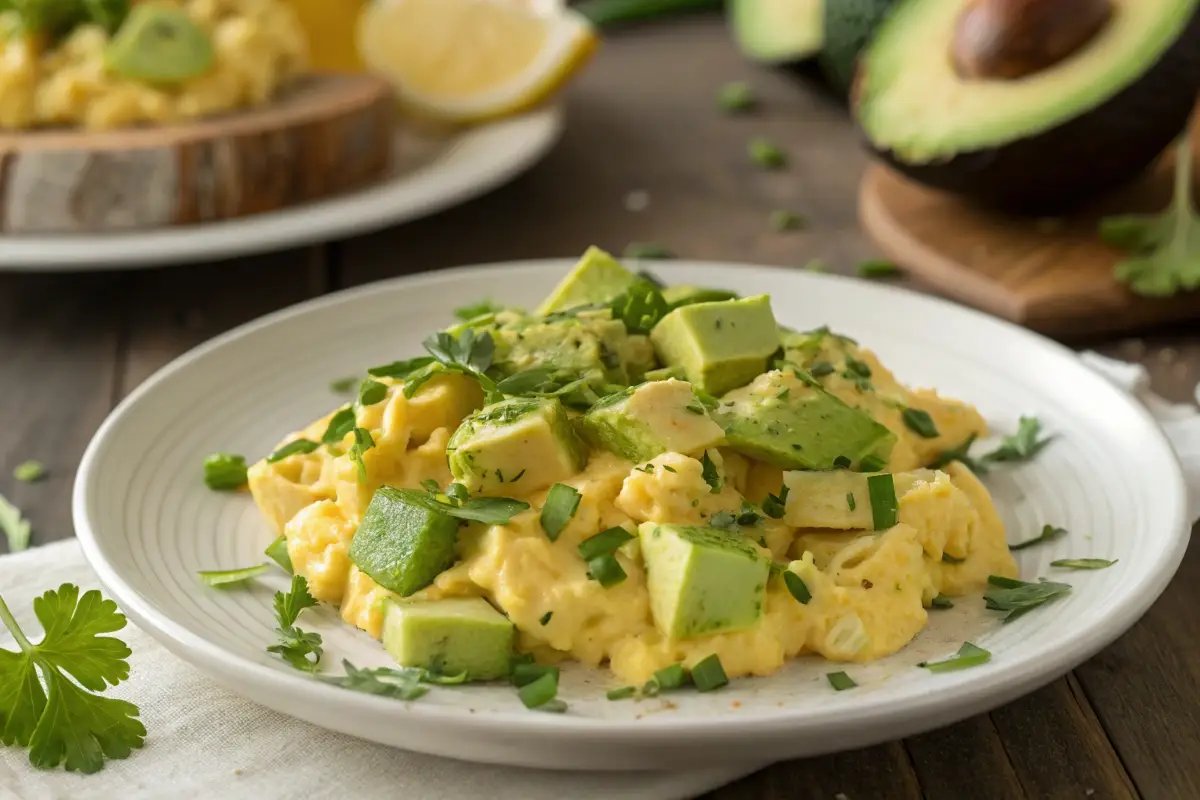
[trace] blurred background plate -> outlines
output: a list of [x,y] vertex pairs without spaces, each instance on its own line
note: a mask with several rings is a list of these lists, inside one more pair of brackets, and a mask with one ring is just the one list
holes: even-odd
[[560,107],[547,107],[521,116],[462,131],[454,136],[435,138],[399,131],[396,138],[396,166],[392,178],[369,188],[329,200],[230,221],[114,235],[0,236],[0,270],[41,271],[147,268],[245,255],[349,236],[423,217],[477,196],[505,182],[536,163],[560,137],[564,118]]

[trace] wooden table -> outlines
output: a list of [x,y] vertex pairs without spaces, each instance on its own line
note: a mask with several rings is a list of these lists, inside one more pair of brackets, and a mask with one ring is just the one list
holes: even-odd
[[[874,253],[856,227],[856,184],[866,160],[839,103],[791,76],[749,67],[737,57],[719,20],[696,18],[616,34],[567,98],[569,125],[564,140],[543,163],[502,190],[429,220],[355,239],[266,256],[150,272],[66,275],[0,274],[0,492],[24,509],[35,525],[35,544],[71,535],[69,490],[85,444],[114,404],[170,359],[231,326],[306,298],[377,279],[452,265],[532,257],[576,255],[593,243],[619,252],[630,241],[656,241],[689,258],[802,265],[817,257],[841,272]],[[1020,798],[1200,798],[1200,548],[1193,546],[1167,592],[1131,632],[1070,675],[1008,706],[936,732],[859,751],[776,765],[708,796],[714,800],[807,798],[973,800]],[[1139,341],[1086,343],[1147,364],[1159,392],[1177,401],[1189,398],[1200,374],[1200,336],[1177,329]],[[757,116],[726,118],[714,109],[715,90],[731,79],[747,79],[759,90],[765,109]],[[787,148],[791,169],[773,174],[748,164],[746,141],[761,133]],[[793,208],[809,220],[803,232],[774,234],[766,222],[774,208]],[[12,481],[12,466],[30,457],[48,464],[52,477],[35,485]],[[649,206],[639,213],[625,209],[628,192],[648,192]]]

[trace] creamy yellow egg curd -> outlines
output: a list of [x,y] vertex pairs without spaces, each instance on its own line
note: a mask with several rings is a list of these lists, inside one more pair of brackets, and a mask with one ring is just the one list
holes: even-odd
[[25,0],[19,3],[0,3],[0,129],[18,130],[51,126],[68,126],[97,129],[178,122],[268,103],[306,69],[308,43],[294,11],[282,0]]
[[771,674],[806,652],[837,662],[867,662],[902,650],[927,623],[929,609],[953,596],[984,591],[990,576],[1015,577],[1016,567],[988,490],[954,454],[987,429],[976,409],[928,390],[908,390],[861,344],[823,328],[799,333],[778,325],[768,296],[741,298],[720,290],[654,284],[592,248],[535,313],[483,305],[426,341],[426,355],[371,368],[353,401],[287,437],[273,454],[248,468],[248,488],[279,541],[273,546],[318,601],[339,607],[342,619],[380,639],[399,665],[472,680],[504,678],[511,670],[572,660],[612,670],[614,682],[638,687],[688,678],[703,690],[737,677]]

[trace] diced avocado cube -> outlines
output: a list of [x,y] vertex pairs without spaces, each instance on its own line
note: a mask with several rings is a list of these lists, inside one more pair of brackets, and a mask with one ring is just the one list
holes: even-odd
[[535,311],[538,316],[545,316],[551,313],[590,304],[609,302],[624,292],[638,280],[637,276],[627,270],[610,254],[593,246],[586,251],[576,265]]
[[349,559],[362,571],[383,587],[403,597],[409,596],[431,584],[437,576],[454,562],[458,522],[449,516],[406,502],[398,491],[391,487],[383,486],[376,491],[350,544]]
[[738,299],[737,293],[728,290],[700,287],[688,285],[676,285],[663,288],[660,292],[671,310],[687,305],[705,302],[713,302]]
[[856,465],[864,456],[873,455],[886,459],[896,441],[894,434],[864,411],[852,407],[817,385],[811,385],[791,371],[763,373],[749,385],[726,394],[713,416],[726,432],[726,445],[738,452],[786,469],[825,470]]
[[[789,471],[784,473],[783,480],[789,490],[783,519],[791,527],[842,530],[872,530],[873,518],[867,479],[870,474],[843,470],[829,471]],[[919,480],[933,480],[935,473],[929,469],[893,474],[896,497],[901,498]]]
[[639,540],[646,566],[651,608],[656,625],[662,634],[674,641],[751,627],[762,618],[770,561],[766,554],[740,533],[716,528],[647,522],[639,526]]
[[402,667],[416,667],[447,676],[466,674],[469,680],[490,680],[504,677],[509,671],[513,648],[515,631],[513,623],[481,597],[470,597],[423,601],[402,601],[386,600],[382,640],[387,651]]
[[449,440],[447,447],[450,469],[455,478],[474,494],[507,496],[527,494],[571,477],[584,468],[587,458],[587,449],[576,433],[564,407],[555,399],[512,398],[486,407],[465,419]]
[[532,369],[548,368],[562,371],[573,377],[595,378],[598,382],[628,383],[640,380],[643,373],[655,365],[653,349],[646,336],[629,334],[621,321],[612,319],[610,310],[582,312],[576,316],[547,320],[527,318],[506,321],[490,330],[496,345],[494,360],[495,367],[506,375]]
[[604,399],[578,421],[583,436],[593,446],[606,449],[632,462],[647,461],[664,452],[692,453],[716,446],[724,440],[724,430],[709,417],[707,410],[696,397],[689,383],[672,379],[644,384]]
[[681,365],[689,382],[711,394],[718,395],[744,385],[766,370],[768,358],[781,347],[778,331],[767,295],[743,299],[691,304],[676,309],[663,318],[651,333],[651,340],[660,359],[666,366]]

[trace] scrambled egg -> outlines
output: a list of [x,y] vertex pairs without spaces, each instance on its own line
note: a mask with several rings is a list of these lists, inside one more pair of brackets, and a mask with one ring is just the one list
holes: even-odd
[[11,33],[19,28],[17,11],[0,12],[0,129],[26,129],[47,126],[78,126],[91,129],[110,129],[134,125],[172,123],[265,104],[304,70],[307,59],[307,41],[293,10],[282,0],[166,0],[165,4],[182,8],[196,25],[211,38],[215,61],[206,73],[176,85],[162,85],[116,76],[105,69],[105,51],[111,35],[99,25],[85,24],[74,28],[61,40],[50,45],[42,38]]
[[[639,684],[659,669],[681,661],[689,665],[716,652],[729,677],[772,674],[789,659],[810,651],[835,661],[860,662],[881,658],[902,648],[926,625],[928,605],[937,594],[955,595],[983,590],[988,574],[1017,575],[1000,520],[985,489],[968,469],[954,461],[941,470],[924,470],[897,482],[898,524],[885,531],[798,528],[769,518],[751,531],[758,547],[802,577],[813,598],[805,605],[794,600],[780,574],[770,577],[762,620],[750,629],[680,641],[667,640],[655,627],[637,538],[627,543],[615,554],[628,579],[606,589],[590,578],[576,548],[582,540],[605,528],[646,522],[705,523],[721,512],[737,513],[746,498],[756,502],[780,488],[781,472],[724,449],[707,454],[723,478],[723,488],[714,493],[704,478],[700,453],[665,453],[640,466],[603,451],[593,451],[585,470],[565,481],[582,495],[577,511],[554,542],[541,529],[538,516],[549,492],[544,489],[522,498],[532,506],[504,525],[471,524],[458,538],[459,561],[415,597],[484,596],[511,619],[519,631],[519,645],[545,661],[569,658],[596,666],[607,663],[622,681]],[[444,446],[456,426],[483,401],[476,382],[450,373],[433,379],[408,399],[391,380],[386,401],[357,410],[357,425],[369,430],[377,445],[365,454],[366,480],[361,482],[347,452],[351,442],[252,466],[249,487],[272,527],[286,536],[292,563],[318,599],[341,607],[343,619],[379,638],[382,626],[381,601],[391,594],[351,564],[347,550],[369,499],[380,485],[418,489],[424,481],[451,482]],[[901,387],[870,353],[857,356],[869,364],[878,394],[862,395],[851,381],[832,376],[830,390],[868,409],[900,437],[889,465],[897,472],[921,467],[946,448],[984,430],[982,419],[971,407]],[[888,396],[929,411],[942,435],[924,440],[908,431]],[[294,435],[319,441],[328,417]]]

